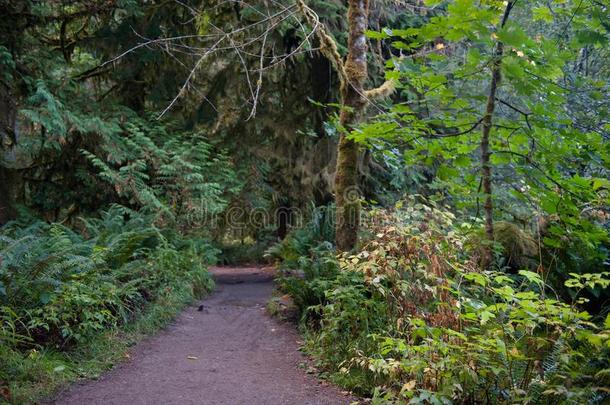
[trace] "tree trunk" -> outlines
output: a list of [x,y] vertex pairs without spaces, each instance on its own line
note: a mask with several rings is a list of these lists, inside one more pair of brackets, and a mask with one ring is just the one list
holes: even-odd
[[9,87],[0,82],[0,225],[2,225],[15,217],[14,203],[15,191],[15,176],[16,171],[3,166],[6,157],[10,155],[17,142],[17,136],[15,132],[17,113],[15,97],[11,92]]
[[493,72],[489,97],[487,103],[486,114],[482,122],[482,136],[480,145],[481,157],[481,163],[482,187],[485,198],[484,204],[485,224],[485,230],[486,240],[483,245],[483,254],[481,260],[481,264],[483,268],[487,268],[492,260],[492,244],[494,239],[493,220],[492,180],[492,171],[490,161],[491,152],[489,144],[489,139],[492,123],[492,116],[495,109],[495,96],[501,76],[497,61],[492,68]]
[[[487,268],[491,264],[493,256],[492,246],[494,239],[492,177],[492,171],[490,159],[492,153],[490,146],[490,134],[493,123],[493,116],[495,109],[496,94],[502,78],[501,72],[501,68],[504,46],[502,42],[498,42],[493,56],[494,58],[491,69],[492,75],[489,94],[487,101],[485,114],[482,121],[482,134],[480,146],[481,158],[481,165],[482,187],[485,198],[484,204],[485,224],[485,235],[487,239],[483,245],[483,252],[481,260],[481,264],[483,268]],[[514,0],[507,4],[501,23],[501,28],[505,25],[511,10],[514,5]]]
[[12,189],[14,184],[10,171],[0,166],[0,226],[9,221],[10,220],[15,218],[15,211],[13,207],[13,201],[14,193]]
[[348,52],[345,68],[346,81],[341,90],[341,98],[342,110],[340,116],[340,122],[342,129],[339,140],[335,182],[336,216],[336,243],[338,251],[349,251],[357,244],[360,219],[360,193],[358,187],[358,145],[347,137],[349,132],[360,120],[366,105],[365,92],[363,87],[367,74],[367,44],[365,34],[368,22],[368,0],[349,0],[348,7],[348,23],[349,27]]

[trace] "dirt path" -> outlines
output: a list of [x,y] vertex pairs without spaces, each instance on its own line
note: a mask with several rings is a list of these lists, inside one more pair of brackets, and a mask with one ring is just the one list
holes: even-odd
[[[265,305],[273,289],[272,271],[251,266],[247,268],[212,268],[217,280],[217,290],[202,302],[185,310],[170,327],[136,346],[128,362],[121,364],[98,380],[73,386],[56,400],[55,404],[130,404],[249,404],[349,404],[352,399],[342,394],[339,389],[322,383],[298,366],[306,359],[297,350],[299,336],[291,325],[279,322],[267,315]],[[199,304],[204,304],[204,311],[197,311]]]

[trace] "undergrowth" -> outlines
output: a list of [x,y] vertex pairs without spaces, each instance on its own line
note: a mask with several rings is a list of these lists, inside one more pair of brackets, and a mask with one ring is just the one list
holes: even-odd
[[[455,403],[483,404],[536,403],[603,403],[609,399],[610,373],[610,317],[603,313],[592,315],[582,309],[587,302],[585,291],[597,288],[606,289],[610,284],[608,272],[569,275],[563,286],[572,292],[572,301],[564,301],[545,280],[548,276],[543,268],[513,270],[519,258],[509,257],[505,246],[499,246],[495,268],[481,271],[472,237],[478,231],[459,223],[451,212],[430,202],[409,201],[402,209],[370,212],[366,227],[367,238],[355,253],[336,256],[330,243],[310,244],[297,259],[289,254],[283,264],[283,275],[279,280],[281,288],[292,296],[300,311],[308,351],[316,357],[324,374],[333,381],[359,394],[372,397],[374,403],[444,404]],[[298,251],[308,239],[297,233],[274,250],[281,261],[283,252]]]
[[13,222],[2,228],[0,235],[0,383],[2,399],[14,403],[30,403],[50,394],[59,386],[76,379],[96,376],[126,354],[126,348],[144,334],[149,333],[164,325],[187,303],[211,290],[213,282],[206,270],[206,265],[214,260],[217,251],[198,235],[183,235],[155,224],[155,216],[116,205],[95,219],[83,219],[79,231],[59,224],[49,224],[37,221],[29,224]]

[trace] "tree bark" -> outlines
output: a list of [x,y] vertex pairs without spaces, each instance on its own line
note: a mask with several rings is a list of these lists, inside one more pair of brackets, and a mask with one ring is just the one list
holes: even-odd
[[365,34],[368,23],[368,0],[348,0],[348,24],[349,28],[348,45],[348,53],[345,65],[345,72],[346,80],[341,89],[341,98],[342,110],[340,116],[341,131],[339,140],[335,182],[336,216],[336,246],[339,251],[348,251],[354,248],[357,243],[360,220],[360,193],[358,187],[358,157],[359,149],[357,144],[348,138],[349,131],[361,120],[366,104],[365,93],[363,85],[367,77],[367,44]]
[[16,182],[14,178],[15,171],[3,166],[5,160],[4,158],[10,154],[17,142],[17,135],[15,131],[15,127],[17,112],[15,100],[15,96],[11,93],[11,89],[6,85],[0,82],[0,225],[2,225],[15,217],[14,202],[15,191],[14,191]]
[[[483,249],[481,261],[481,266],[486,269],[491,264],[493,256],[494,227],[493,214],[492,171],[490,159],[492,152],[490,146],[490,136],[495,108],[495,103],[497,91],[502,79],[501,70],[502,58],[504,51],[504,47],[503,43],[499,41],[496,46],[494,52],[491,70],[492,75],[489,93],[487,101],[485,114],[482,121],[482,135],[480,144],[481,162],[482,190],[485,196],[484,206],[485,220],[485,234],[486,240],[483,245]],[[501,28],[505,25],[515,1],[510,1],[507,5],[501,23]]]
[[364,83],[368,75],[367,66],[367,43],[365,34],[368,24],[369,0],[348,0],[348,52],[345,64],[338,51],[337,45],[324,26],[320,24],[318,16],[305,4],[304,0],[297,0],[297,4],[301,12],[316,31],[320,44],[320,50],[331,62],[338,74],[341,82],[341,106],[340,123],[341,127],[335,175],[336,227],[335,243],[338,251],[350,251],[357,245],[360,222],[360,198],[358,165],[359,147],[354,141],[349,139],[349,133],[361,120],[368,100],[388,97],[394,92],[395,84],[394,80],[389,80],[376,89],[364,90]]
[[0,226],[11,220],[15,218],[15,211],[13,205],[13,201],[14,193],[12,189],[14,184],[12,181],[10,171],[0,166]]

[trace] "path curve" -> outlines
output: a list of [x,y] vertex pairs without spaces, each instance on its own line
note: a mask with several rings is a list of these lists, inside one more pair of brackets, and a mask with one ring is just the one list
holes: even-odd
[[[250,267],[233,268],[216,267],[211,269],[217,281],[216,291],[198,304],[188,308],[166,329],[137,345],[131,354],[130,360],[117,366],[98,380],[74,385],[56,399],[55,404],[127,404],[131,405],[170,404],[246,404],[250,405],[295,404],[349,404],[353,399],[344,395],[339,389],[322,382],[299,367],[306,359],[298,350],[299,336],[293,326],[273,319],[266,313],[265,306],[273,290],[273,270],[268,268]],[[197,311],[200,304],[204,305],[203,311]]]

